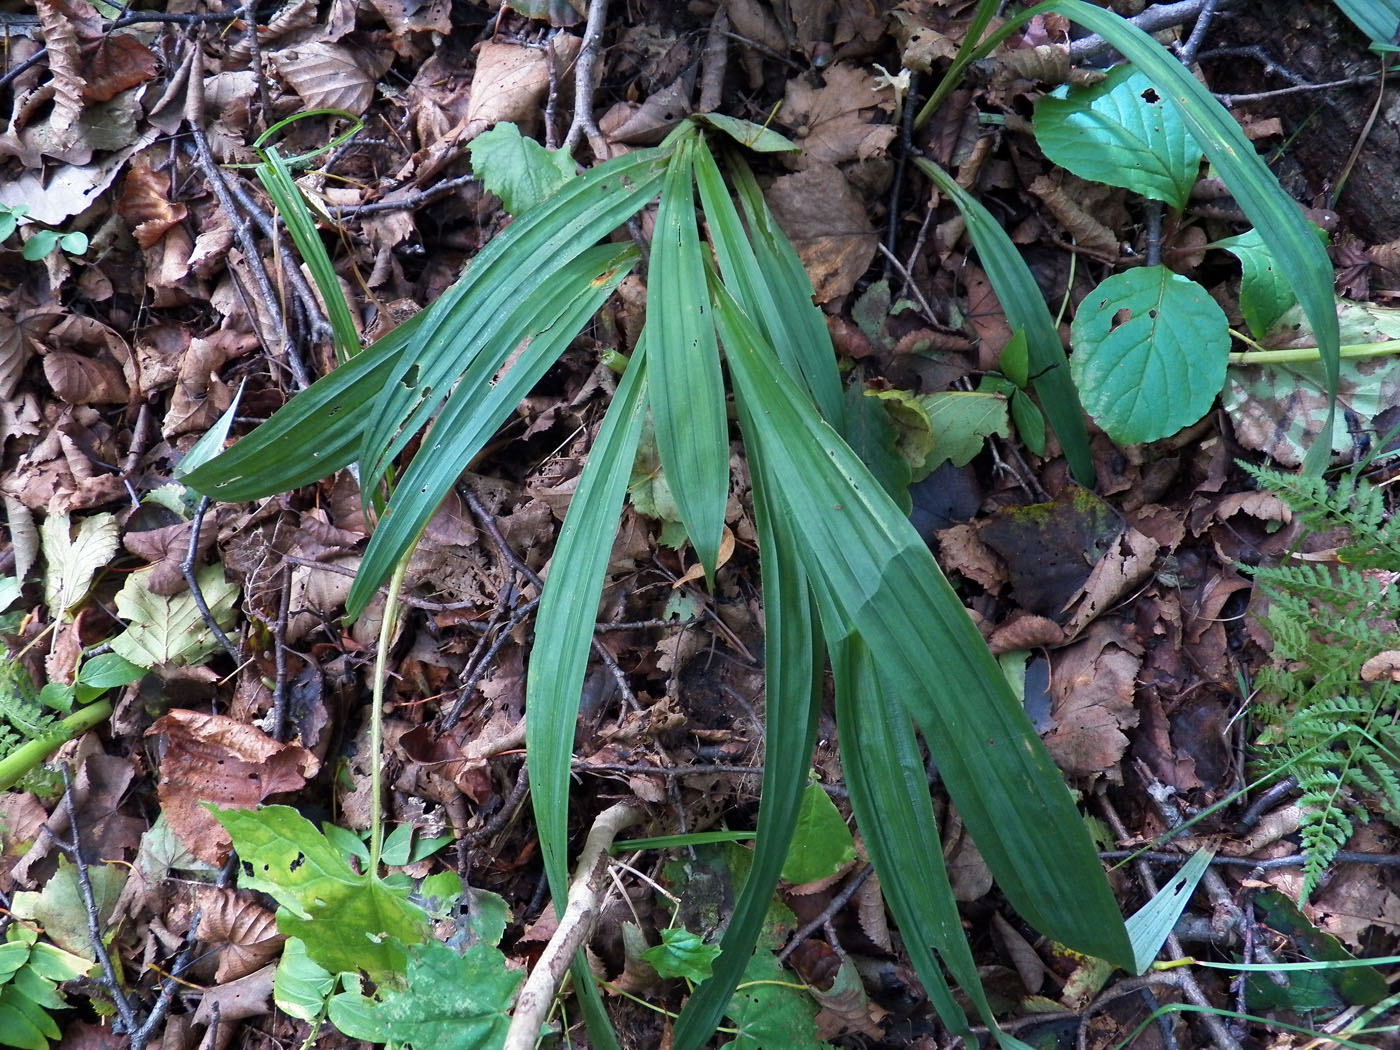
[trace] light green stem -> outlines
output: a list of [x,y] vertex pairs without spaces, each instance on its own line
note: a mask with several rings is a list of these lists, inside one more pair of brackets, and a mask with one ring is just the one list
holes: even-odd
[[383,840],[382,772],[383,766],[383,700],[388,671],[387,665],[399,608],[399,594],[413,550],[411,546],[408,551],[397,563],[389,583],[377,647],[373,685],[370,731],[370,756],[371,826],[369,872],[377,875]]
[[28,741],[0,760],[0,790],[8,790],[30,770],[63,744],[75,738],[106,719],[112,712],[111,701],[102,700],[86,705],[63,719],[57,725],[57,732],[39,739]]
[[[1320,350],[1314,347],[1284,349],[1262,349],[1229,354],[1229,364],[1234,365],[1278,365],[1320,362]],[[1400,339],[1371,343],[1340,346],[1340,358],[1363,359],[1400,354]]]

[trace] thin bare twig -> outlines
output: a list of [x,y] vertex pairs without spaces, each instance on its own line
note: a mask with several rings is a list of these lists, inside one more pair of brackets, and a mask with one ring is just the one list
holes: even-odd
[[571,155],[585,133],[596,158],[600,160],[607,158],[607,143],[597,126],[592,112],[594,90],[595,67],[601,48],[602,35],[606,20],[608,0],[591,0],[584,32],[584,42],[576,64],[574,116],[561,148]]
[[[1187,23],[1195,19],[1209,3],[1214,8],[1216,0],[1180,0],[1180,2],[1153,5],[1128,21],[1145,32],[1151,33]],[[1091,35],[1072,42],[1069,47],[1071,63],[1077,63],[1103,51],[1112,50],[1113,44],[1096,35]]]
[[218,642],[233,659],[236,665],[241,664],[243,659],[241,649],[232,642],[218,624],[207,604],[197,579],[195,566],[203,520],[210,504],[210,497],[204,496],[197,507],[191,527],[189,544],[180,568],[201,618]]
[[604,888],[609,849],[620,832],[641,820],[644,811],[630,803],[617,803],[599,814],[588,834],[569,887],[566,905],[556,930],[527,979],[516,1002],[503,1050],[533,1050],[564,976],[575,956],[592,935],[597,923]]
[[842,888],[819,914],[796,931],[778,956],[778,961],[782,963],[809,937],[818,929],[826,927],[859,890],[873,872],[873,866],[866,863],[847,879]]

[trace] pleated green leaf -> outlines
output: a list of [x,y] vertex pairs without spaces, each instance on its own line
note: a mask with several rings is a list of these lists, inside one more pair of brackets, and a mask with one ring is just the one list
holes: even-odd
[[723,528],[729,476],[729,447],[724,388],[694,207],[693,170],[699,139],[693,136],[681,140],[666,175],[654,227],[647,284],[647,322],[651,376],[651,411],[660,461],[691,542],[708,579],[713,582]]
[[232,502],[257,499],[312,483],[349,465],[354,459],[371,403],[416,339],[424,316],[421,312],[295,397],[256,430],[213,459],[183,476],[184,484],[211,498]]
[[[765,618],[765,746],[761,800],[753,856],[748,876],[736,900],[710,978],[692,994],[675,1026],[674,1050],[699,1050],[719,1022],[750,960],[795,830],[817,729],[821,695],[820,637],[804,571],[797,557],[798,539],[788,518],[776,513],[774,494],[783,481],[771,477],[759,447],[748,446]],[[746,434],[754,432],[753,407],[739,399],[740,422]]]
[[[356,617],[404,553],[408,551],[461,472],[592,317],[634,264],[639,253],[630,245],[600,245],[572,259],[557,271],[557,286],[542,288],[521,299],[498,327],[498,337],[475,356],[456,383],[416,455],[400,479],[371,538],[347,600],[347,614]],[[501,372],[510,357],[509,370]]]
[[897,698],[915,721],[936,760],[948,791],[1007,897],[1027,921],[1063,943],[1128,967],[1133,961],[1131,946],[1087,832],[1060,776],[966,612],[911,525],[857,457],[821,419],[777,363],[776,355],[722,287],[717,286],[716,316],[737,395],[752,405],[762,405],[760,445],[773,476],[789,480],[780,493],[791,521],[801,524],[800,560],[819,593],[827,593],[821,624],[831,646],[857,633],[879,658],[878,673],[887,694]]
[[990,212],[940,168],[923,158],[915,158],[915,163],[954,203],[963,215],[969,236],[1013,331],[1025,332],[1033,386],[1077,481],[1091,487],[1095,479],[1087,431],[1079,395],[1070,376],[1068,361],[1044,297],[1018,249]]
[[556,907],[562,910],[567,894],[567,821],[569,774],[580,697],[607,565],[644,418],[648,390],[646,337],[644,333],[620,382],[581,475],[559,535],[541,597],[526,685],[526,745],[533,805],[544,864]]
[[778,231],[746,163],[736,156],[733,163],[751,231],[747,234],[712,154],[702,141],[696,155],[695,176],[710,238],[725,285],[777,352],[789,374],[803,383],[824,417],[838,429],[842,427],[843,400],[835,352],[819,308],[812,303],[813,292],[807,276],[786,238]]
[[474,258],[464,275],[424,311],[419,343],[412,356],[399,359],[377,393],[363,432],[358,457],[362,471],[362,495],[369,496],[394,459],[443,404],[455,382],[484,348],[502,341],[501,329],[518,302],[543,288],[546,295],[559,290],[560,268],[627,220],[654,195],[667,168],[667,152],[646,149],[612,160],[565,184],[558,192],[518,217]]

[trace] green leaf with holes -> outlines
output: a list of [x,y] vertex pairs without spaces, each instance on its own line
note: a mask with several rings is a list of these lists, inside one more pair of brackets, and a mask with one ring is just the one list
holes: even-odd
[[1199,172],[1202,153],[1177,111],[1171,107],[1150,80],[1133,66],[1125,65],[1113,68],[1102,82],[1086,88],[1063,87],[1041,98],[1035,106],[1034,130],[1037,141],[1050,160],[1084,179],[1128,189],[1178,209],[1183,208]]
[[1228,323],[1222,310],[1200,285],[1160,265],[1134,269],[1108,278],[1082,301],[1072,324],[1071,372],[1087,411],[1114,441],[1121,444],[1148,442],[1168,436],[1202,418],[1222,389],[1225,377],[1229,344]]

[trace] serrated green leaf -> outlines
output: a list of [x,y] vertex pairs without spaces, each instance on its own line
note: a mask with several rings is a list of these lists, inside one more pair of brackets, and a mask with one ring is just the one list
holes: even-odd
[[710,978],[714,961],[720,954],[720,946],[708,943],[691,931],[682,927],[674,927],[660,931],[661,943],[642,952],[642,958],[651,965],[662,979],[683,978],[697,983]]
[[385,997],[378,1013],[387,1039],[397,1044],[435,1050],[487,1050],[501,1046],[509,1026],[512,997],[524,974],[506,968],[504,956],[494,948],[479,943],[459,955],[439,942],[431,940],[409,951],[406,988],[392,990]]
[[740,1050],[833,1050],[831,1044],[819,1039],[814,1019],[818,1007],[802,989],[792,987],[792,977],[784,971],[773,954],[765,951],[754,955],[744,973],[744,982],[735,993],[727,1011],[738,1031],[736,1037],[724,1046]]
[[782,879],[797,886],[830,877],[855,858],[854,840],[841,815],[828,795],[818,784],[812,783],[804,790],[793,840],[781,873]]
[[930,469],[947,459],[958,467],[964,466],[983,451],[989,436],[1010,437],[1008,399],[998,394],[981,392],[947,391],[919,397],[918,401],[927,414],[932,438],[933,450],[926,464]]
[[118,547],[119,528],[115,516],[109,513],[98,513],[82,519],[73,535],[69,515],[65,512],[53,512],[46,517],[41,527],[42,550],[47,564],[43,582],[45,602],[55,613],[63,615],[82,601],[90,587],[93,575],[97,570],[106,566]]
[[1069,365],[1089,413],[1113,440],[1121,444],[1148,442],[1169,436],[1203,417],[1224,385],[1229,349],[1228,321],[1220,307],[1201,286],[1163,266],[1147,266],[1110,276],[1082,301],[1071,325],[1074,352]]
[[406,963],[405,945],[420,943],[428,937],[427,914],[372,874],[352,873],[336,848],[306,819],[288,806],[268,806],[255,810],[209,808],[230,835],[241,862],[240,886],[270,894],[281,906],[277,915],[278,929],[303,941],[309,958],[332,973],[364,971],[379,985],[402,981]]
[[509,214],[518,215],[545,198],[575,176],[574,162],[570,154],[561,150],[548,150],[533,140],[525,138],[514,124],[502,122],[475,138],[469,145],[473,171],[488,190],[498,196]]
[[1176,110],[1159,94],[1147,77],[1130,65],[1112,68],[1103,81],[1088,87],[1062,87],[1036,101],[1033,126],[1037,141],[1050,161],[1087,180],[1126,188],[1149,198],[1166,202],[1176,210],[1184,207],[1199,171],[1202,154]]
[[1229,251],[1240,260],[1242,274],[1240,297],[1240,307],[1251,333],[1258,339],[1264,338],[1270,328],[1297,300],[1282,273],[1276,266],[1271,252],[1256,229],[1215,242],[1213,246]]
[[[132,573],[115,599],[118,613],[128,624],[128,629],[111,640],[112,650],[131,664],[147,668],[172,665],[197,665],[219,646],[206,625],[189,591],[172,596],[156,595],[146,587],[146,580],[153,569]],[[221,627],[228,628],[234,620],[234,604],[239,592],[237,586],[227,581],[219,563],[199,569],[195,575],[209,611]]]
[[286,940],[274,975],[273,998],[278,1008],[292,1017],[311,1022],[316,1021],[326,1009],[326,1001],[335,986],[335,976],[310,958],[302,941],[293,937]]

